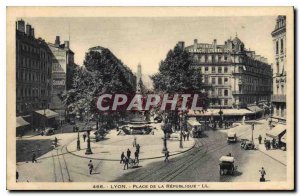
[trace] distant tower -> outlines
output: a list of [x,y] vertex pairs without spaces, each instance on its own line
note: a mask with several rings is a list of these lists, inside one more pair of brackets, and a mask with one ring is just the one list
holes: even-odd
[[136,84],[137,84],[136,88],[136,92],[137,94],[141,94],[141,87],[142,89],[140,82],[142,79],[142,70],[140,62],[137,67],[137,77]]

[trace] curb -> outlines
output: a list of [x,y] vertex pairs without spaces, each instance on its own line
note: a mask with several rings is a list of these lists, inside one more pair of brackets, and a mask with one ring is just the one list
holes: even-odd
[[[121,161],[118,159],[109,159],[97,158],[89,157],[78,155],[68,150],[68,146],[66,146],[66,150],[68,153],[78,157],[83,158],[95,160],[111,161]],[[170,157],[173,156],[180,154],[182,154],[189,151],[195,147],[196,143],[194,140],[194,143],[191,148],[188,149],[184,151],[172,154],[170,154]],[[141,161],[142,160],[148,160],[162,158],[166,156],[161,155],[163,156],[159,156],[147,158],[138,159]]]

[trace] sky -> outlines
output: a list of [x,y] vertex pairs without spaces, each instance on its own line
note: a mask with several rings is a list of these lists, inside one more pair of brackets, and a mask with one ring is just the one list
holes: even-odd
[[158,72],[159,62],[165,58],[168,51],[176,45],[178,41],[184,41],[186,46],[192,45],[194,39],[198,39],[198,43],[212,43],[213,39],[217,39],[217,44],[222,44],[231,37],[233,38],[237,35],[245,44],[245,48],[253,50],[258,54],[268,58],[268,63],[273,63],[273,46],[271,34],[275,27],[276,16],[253,16],[249,17],[97,17],[91,18],[87,17],[69,18],[44,18],[40,17],[32,18],[22,18],[35,28],[35,36],[43,38],[48,42],[54,43],[56,35],[60,36],[61,42],[70,38],[70,47],[75,53],[75,63],[82,65],[86,53],[90,47],[101,46],[108,48],[125,64],[132,69],[136,73],[138,63],[141,63],[143,74],[151,75]]

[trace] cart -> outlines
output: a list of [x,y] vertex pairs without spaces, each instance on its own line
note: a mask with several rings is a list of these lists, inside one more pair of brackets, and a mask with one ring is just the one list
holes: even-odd
[[234,157],[228,156],[223,156],[219,159],[220,163],[219,162],[220,170],[220,175],[223,176],[221,175],[226,175],[231,174],[229,175],[234,175],[235,168],[234,163]]

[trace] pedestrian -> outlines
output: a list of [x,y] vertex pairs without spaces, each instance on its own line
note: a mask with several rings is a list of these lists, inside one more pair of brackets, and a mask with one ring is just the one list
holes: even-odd
[[273,137],[272,142],[272,149],[276,149],[276,141]]
[[36,156],[36,154],[34,152],[32,155],[32,163],[35,163],[33,162],[37,163]]
[[259,144],[261,144],[262,138],[262,136],[260,134],[258,137]]
[[124,166],[123,170],[125,170],[126,167],[128,170],[129,158],[125,156],[124,159]]
[[183,131],[183,138],[185,142],[186,136],[186,135]]
[[259,170],[259,171],[261,175],[260,182],[264,182],[265,180],[264,176],[266,175],[266,170],[265,172],[264,168],[263,166],[261,170]]
[[89,171],[90,176],[91,175],[93,170],[93,166],[94,168],[92,161],[93,160],[90,160],[88,165]]
[[16,182],[18,182],[19,174],[18,170],[17,172],[16,170]]
[[169,158],[168,160],[169,155],[169,151],[167,149],[165,152],[165,158],[164,162],[169,162]]
[[120,164],[124,162],[125,155],[124,152],[122,152],[120,162]]
[[140,144],[137,144],[136,147],[136,152],[137,150],[139,154],[140,150]]
[[137,141],[136,140],[136,136],[134,136],[133,147],[136,147]]
[[55,146],[56,148],[58,141],[57,137],[56,136],[54,140]]
[[131,153],[131,152],[128,148],[127,153],[127,158],[130,159]]
[[134,154],[135,155],[135,159],[136,163],[139,163],[139,152],[136,150]]
[[83,139],[85,143],[85,141],[87,136],[85,132],[83,135]]
[[187,135],[187,141],[189,141],[190,132],[188,130],[186,137]]

